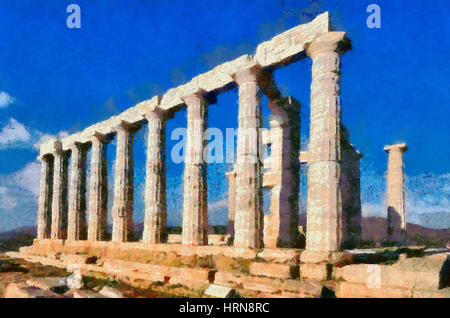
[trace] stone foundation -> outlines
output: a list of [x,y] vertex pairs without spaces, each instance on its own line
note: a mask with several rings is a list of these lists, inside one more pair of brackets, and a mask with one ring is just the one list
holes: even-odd
[[[157,244],[151,246],[139,243],[93,242],[40,240],[30,247],[22,248],[19,253],[11,252],[7,256],[22,258],[29,261],[64,268],[78,266],[83,274],[104,273],[116,279],[132,282],[138,286],[144,282],[155,282],[172,285],[183,285],[191,289],[205,290],[211,284],[233,288],[243,297],[324,297],[334,295],[341,297],[448,297],[450,293],[450,265],[449,252],[428,255],[424,249],[372,250],[368,253],[353,251],[346,251],[333,254],[328,262],[309,263],[301,262],[311,256],[305,251],[293,249],[265,249],[257,253],[253,250],[245,250],[224,246],[197,246],[189,248],[178,244]],[[365,259],[376,264],[358,263]]]

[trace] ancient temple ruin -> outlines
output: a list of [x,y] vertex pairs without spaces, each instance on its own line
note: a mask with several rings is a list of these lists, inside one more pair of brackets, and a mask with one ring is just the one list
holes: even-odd
[[[254,56],[245,55],[194,78],[188,83],[141,103],[119,115],[87,128],[83,131],[61,140],[51,140],[41,145],[39,158],[42,163],[38,223],[38,239],[104,241],[107,224],[107,196],[113,195],[112,219],[112,242],[125,242],[133,240],[133,135],[144,121],[148,122],[148,136],[145,189],[145,218],[142,244],[164,243],[167,238],[166,224],[165,165],[165,124],[174,113],[185,106],[187,110],[187,139],[184,176],[183,224],[181,244],[186,245],[208,245],[206,162],[202,155],[206,144],[203,138],[208,107],[222,91],[238,86],[239,92],[238,138],[234,171],[230,172],[230,217],[233,221],[233,246],[239,248],[277,247],[278,243],[294,247],[297,231],[299,163],[309,164],[306,251],[326,257],[326,253],[338,250],[344,240],[360,233],[360,216],[359,187],[353,188],[350,184],[359,183],[358,153],[349,142],[348,133],[340,121],[339,76],[340,56],[350,47],[344,32],[333,32],[326,12],[310,23],[293,28],[258,46]],[[272,71],[306,57],[312,58],[311,109],[309,151],[299,153],[299,105],[294,98],[281,96],[272,77]],[[106,144],[114,135],[117,141],[117,150],[114,171],[114,193],[107,194],[107,166],[104,150]],[[261,119],[261,91],[269,98],[269,107],[272,113],[271,129],[260,137]],[[263,187],[272,189],[270,215],[263,220],[261,192]],[[86,151],[92,149],[88,205],[86,201]],[[270,157],[262,161],[259,138],[272,149]],[[68,164],[70,156],[71,174],[68,181]]]
[[[350,142],[349,132],[341,122],[340,79],[340,58],[352,46],[343,32],[333,31],[328,13],[323,13],[309,23],[297,26],[257,46],[255,55],[245,55],[197,76],[187,83],[138,104],[120,114],[60,140],[52,139],[40,145],[41,171],[37,237],[32,247],[22,248],[20,257],[61,267],[74,262],[85,271],[99,271],[132,278],[198,287],[212,282],[292,297],[304,295],[304,281],[322,281],[341,278],[354,279],[345,270],[351,268],[353,254],[339,254],[341,250],[356,248],[361,237],[360,161],[362,155]],[[227,173],[229,184],[227,242],[216,242],[208,229],[207,165],[203,154],[207,144],[203,137],[207,124],[208,106],[216,102],[218,94],[236,87],[239,92],[238,129],[235,168]],[[183,107],[187,110],[187,140],[185,156],[182,233],[178,243],[169,239],[166,223],[165,129],[168,121]],[[272,75],[273,71],[305,58],[312,59],[312,76],[310,106],[310,129],[308,149],[300,151],[300,105],[293,96],[282,96]],[[133,232],[133,136],[144,123],[148,123],[145,188],[145,215],[142,239],[137,242]],[[407,145],[395,145],[384,148],[389,152],[388,194],[389,214],[399,219],[398,226],[391,222],[393,239],[399,240],[405,231],[404,190],[402,154]],[[156,253],[174,253],[179,256],[193,255],[199,257],[224,255],[235,268],[242,268],[241,259],[254,260],[239,274],[225,270],[216,263],[215,268],[163,265],[149,256]],[[306,246],[299,246],[299,183],[301,165],[308,165],[307,183]],[[117,144],[114,171],[114,192],[108,193],[106,146],[114,138]],[[262,131],[261,94],[267,95],[271,117],[269,130]],[[263,215],[262,189],[271,189],[270,214]],[[112,238],[107,237],[108,212],[112,214]],[[90,177],[86,176],[87,152],[91,148]],[[354,295],[354,289],[345,290],[343,281],[340,295]],[[262,147],[270,147],[270,156],[263,158]],[[112,210],[108,211],[108,199],[112,196]],[[345,268],[331,271],[336,263]],[[257,256],[265,262],[255,261]]]

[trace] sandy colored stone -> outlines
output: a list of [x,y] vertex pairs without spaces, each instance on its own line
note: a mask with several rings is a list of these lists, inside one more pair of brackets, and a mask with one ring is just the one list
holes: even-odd
[[399,144],[387,146],[383,149],[389,154],[388,162],[387,183],[387,197],[388,235],[388,239],[397,242],[405,242],[406,236],[406,224],[405,197],[404,172],[403,171],[403,154],[407,151],[408,147],[404,144]]
[[259,262],[253,262],[250,266],[250,274],[259,276],[263,276],[274,277],[283,279],[290,278],[291,276],[291,268],[289,265],[283,264],[278,264]]
[[277,279],[268,278],[264,277],[260,277],[246,276],[246,277],[242,279],[242,286],[246,289],[254,290],[264,292],[270,293],[274,293],[281,292],[282,288],[282,284],[281,280]]
[[37,239],[45,239],[50,238],[51,218],[52,187],[53,171],[53,159],[49,155],[45,155],[47,156],[37,158],[41,161],[40,178],[40,185],[38,206],[37,221]]
[[327,272],[327,265],[325,264],[301,263],[303,264],[300,264],[300,276],[302,280],[322,281],[326,280],[328,275]]
[[132,216],[133,196],[133,172],[134,168],[133,157],[133,127],[128,123],[122,121],[117,127],[117,143],[114,176],[114,197],[112,211],[113,221],[112,240],[116,242],[125,242],[131,240],[133,236],[133,220]]
[[187,135],[184,176],[183,175],[184,185],[183,210],[182,225],[182,245],[208,245],[207,229],[208,227],[207,208],[207,184],[206,180],[207,174],[207,164],[203,155],[207,142],[203,137],[207,124],[207,101],[203,96],[203,92],[199,92],[182,97],[187,106]]
[[88,236],[88,241],[100,241],[106,239],[107,225],[107,212],[108,190],[108,180],[105,143],[105,135],[96,132],[91,138],[91,162],[90,167],[91,171],[89,189],[89,198],[88,211],[89,215]]
[[259,132],[261,125],[261,98],[257,83],[258,68],[252,68],[236,73],[235,79],[239,86],[239,109],[238,120],[239,130],[236,151],[237,155],[235,167],[236,175],[236,188],[234,229],[235,231],[234,246],[238,248],[259,248],[262,242],[263,226],[262,195],[261,188],[262,183],[259,153]]

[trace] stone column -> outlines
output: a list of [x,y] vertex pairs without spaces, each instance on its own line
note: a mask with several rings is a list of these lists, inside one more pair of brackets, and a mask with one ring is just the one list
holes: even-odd
[[227,229],[227,233],[234,237],[234,222],[235,216],[236,194],[236,174],[234,170],[233,171],[227,172],[226,175],[228,178],[229,183],[228,206],[228,218]]
[[88,238],[89,241],[102,241],[106,239],[107,229],[107,213],[108,191],[108,182],[107,167],[106,152],[105,135],[96,132],[91,139],[92,148],[91,153],[91,170],[89,194],[89,206],[88,210],[89,215]]
[[63,153],[61,141],[57,140],[54,144],[54,152],[53,150],[54,164],[53,189],[52,210],[51,239],[55,240],[58,239],[65,239],[67,235],[67,187],[68,165],[67,155]]
[[329,252],[339,250],[342,239],[342,208],[339,188],[340,168],[340,100],[339,92],[340,78],[340,55],[345,49],[347,43],[344,39],[345,32],[330,32],[321,35],[307,46],[307,54],[313,60],[312,69],[310,128],[309,155],[313,158],[309,163],[308,182],[306,250],[302,255],[303,261],[317,261],[329,259]]
[[360,185],[360,166],[359,161],[364,156],[349,143],[348,137],[343,139],[341,143],[342,163],[341,162],[340,188],[342,200],[342,208],[343,212],[342,221],[343,243],[343,248],[348,249],[352,249],[356,248],[360,241],[361,237],[361,208]]
[[67,240],[82,240],[86,239],[87,232],[86,231],[86,150],[83,144],[76,142],[71,147],[71,171],[69,193],[68,227]]
[[184,177],[184,193],[183,212],[182,235],[182,244],[187,245],[208,245],[207,229],[208,225],[207,218],[207,167],[203,155],[207,142],[203,137],[206,126],[208,104],[201,92],[187,96],[182,99],[187,106],[187,138]]
[[124,242],[133,240],[133,220],[132,216],[133,202],[133,196],[134,192],[133,185],[133,139],[134,127],[130,124],[123,121],[116,127],[117,135],[117,144],[115,165],[114,194],[113,206],[112,210],[113,222],[112,241],[119,242]]
[[277,183],[271,190],[271,200],[270,213],[266,218],[268,224],[264,224],[264,247],[275,248],[279,245],[285,247],[289,246],[294,247],[298,246],[299,242],[298,227],[298,215],[299,171],[300,167],[298,158],[298,154],[300,149],[300,138],[299,134],[300,124],[300,105],[294,98],[288,97],[269,102],[269,107],[271,110],[270,130],[271,146],[270,164],[271,174],[276,176]]
[[389,155],[388,160],[387,187],[387,197],[388,229],[388,240],[396,242],[405,242],[406,236],[406,215],[405,208],[404,185],[403,156],[403,153],[408,150],[407,145],[403,143],[404,144],[398,144],[386,146],[384,149]]
[[235,74],[235,80],[239,87],[238,137],[237,140],[237,161],[235,165],[236,179],[235,230],[234,246],[238,248],[260,248],[262,241],[262,224],[263,220],[262,197],[262,185],[261,162],[259,151],[259,137],[261,125],[261,101],[260,90],[258,86],[258,76],[259,72],[258,68],[246,69]]
[[165,118],[163,110],[159,106],[146,112],[145,117],[148,121],[147,153],[146,168],[145,195],[145,216],[144,223],[143,242],[150,244],[161,243],[167,241],[166,216],[167,212],[166,201],[165,155]]
[[37,230],[37,239],[46,239],[50,238],[51,221],[52,205],[52,193],[53,171],[53,160],[47,155],[45,156],[41,156],[37,159],[41,162],[40,184],[39,203],[38,207]]

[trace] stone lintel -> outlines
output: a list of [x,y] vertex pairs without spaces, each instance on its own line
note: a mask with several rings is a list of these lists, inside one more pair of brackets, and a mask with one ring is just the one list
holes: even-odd
[[317,35],[331,31],[331,26],[329,14],[330,13],[326,12],[320,15],[319,15],[312,21],[310,23],[299,25],[276,36],[270,40],[259,44],[256,50],[255,58],[261,66],[268,67],[284,65],[292,60],[296,56],[300,55],[304,50],[304,45],[314,39]]
[[406,143],[399,143],[401,144],[397,144],[389,145],[385,146],[384,149],[385,152],[389,153],[390,150],[398,149],[402,152],[406,152],[408,149]]

